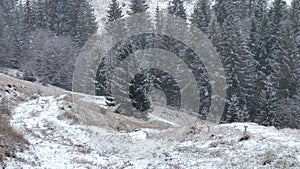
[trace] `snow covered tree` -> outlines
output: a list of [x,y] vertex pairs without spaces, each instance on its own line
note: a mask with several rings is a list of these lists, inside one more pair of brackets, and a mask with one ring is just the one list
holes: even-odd
[[24,8],[25,12],[24,10],[24,22],[26,26],[26,30],[28,33],[35,30],[36,26],[35,16],[34,11],[32,7],[32,2],[30,0],[26,0]]
[[129,5],[130,11],[127,13],[131,14],[144,13],[148,10],[149,7],[145,0],[131,0],[130,7]]
[[285,1],[281,0],[275,0],[270,10],[270,27],[271,37],[267,43],[268,45],[268,49],[269,57],[274,63],[271,65],[275,76],[274,83],[278,83],[277,87],[278,91],[277,93],[278,97],[282,98],[283,97],[287,97],[287,96],[289,92],[289,83],[291,75],[291,73],[289,70],[290,66],[290,59],[287,52],[287,48],[285,45],[286,40],[287,24],[288,15],[287,5]]
[[109,5],[109,9],[107,11],[108,15],[107,18],[108,22],[112,22],[122,17],[123,17],[122,12],[122,10],[117,1],[118,0],[112,0],[111,4]]
[[244,122],[248,121],[249,116],[248,113],[246,106],[241,107],[240,103],[239,102],[239,98],[235,94],[229,99],[227,112],[225,121],[229,123],[234,122]]
[[88,39],[97,29],[96,17],[95,17],[93,9],[90,3],[85,0],[82,0],[78,1],[79,4],[77,16],[77,22],[74,28],[75,32],[74,39],[80,46],[82,46],[86,43]]
[[267,8],[267,4],[266,0],[260,0],[255,3],[252,9],[252,12],[250,18],[251,23],[249,29],[249,42],[248,40],[249,51],[252,53],[255,60],[256,66],[257,77],[253,78],[253,83],[256,87],[255,86],[254,98],[256,103],[250,107],[252,110],[249,118],[253,120],[257,118],[256,115],[260,113],[261,110],[265,108],[264,106],[265,98],[265,94],[262,94],[265,89],[265,83],[267,75],[270,69],[267,61],[268,57],[267,52],[267,47],[266,43],[269,38],[269,25],[267,14],[268,10]]
[[237,97],[239,105],[239,109],[249,113],[253,113],[252,108],[255,104],[255,92],[254,80],[256,76],[255,67],[256,64],[252,54],[249,48],[248,42],[249,40],[248,36],[241,33],[243,29],[243,24],[241,15],[237,12],[238,10],[237,4],[232,1],[227,1],[225,5],[228,7],[226,12],[228,15],[225,19],[221,27],[221,34],[217,34],[213,36],[213,41],[216,45],[217,50],[220,55],[225,71],[227,78],[227,92],[228,96],[227,100],[227,104],[225,108],[225,117],[230,116],[229,111],[231,100],[233,96]]
[[266,125],[274,125],[275,116],[277,104],[279,99],[286,96],[286,92],[289,84],[282,85],[289,80],[283,80],[287,77],[289,77],[288,69],[288,57],[286,48],[285,44],[286,40],[285,38],[286,34],[285,29],[286,31],[287,7],[286,2],[281,0],[275,0],[272,5],[269,11],[267,11],[267,15],[262,15],[263,8],[259,5],[256,12],[257,30],[258,34],[256,40],[256,48],[251,48],[256,52],[255,57],[259,64],[257,68],[259,75],[257,81],[258,90],[260,91],[258,99],[259,99],[259,110],[260,110],[256,116],[256,122]]
[[288,63],[290,75],[289,82],[289,91],[288,96],[291,97],[295,94],[296,90],[300,87],[299,82],[300,84],[300,32],[300,0],[293,0],[291,6],[290,11],[289,22],[288,27],[289,27],[288,31],[289,33],[286,39],[288,40],[286,47],[288,48],[288,55],[289,61]]
[[48,19],[47,23],[50,30],[54,32],[58,35],[71,35],[73,39],[81,46],[83,46],[87,40],[97,29],[96,17],[95,17],[93,9],[91,5],[88,1],[84,0],[72,1],[74,0],[65,0],[61,1],[57,0],[46,0],[47,12],[46,18]]
[[197,26],[200,30],[207,34],[208,30],[208,27],[210,23],[211,17],[211,12],[210,5],[211,5],[209,0],[198,0],[196,6],[195,4],[194,10],[191,16],[191,23],[192,23]]
[[43,0],[39,0],[34,3],[35,8],[35,12],[36,24],[37,28],[41,28],[46,29],[47,27],[47,18],[46,14],[47,8],[45,5],[45,1]]
[[46,0],[45,5],[46,3],[47,8],[47,12],[46,10],[47,16],[47,27],[52,31],[58,34],[60,34],[63,32],[59,31],[59,25],[61,25],[60,13],[59,8],[59,0],[55,0],[49,1],[51,0]]
[[274,125],[281,128],[289,127],[290,128],[300,128],[300,94],[298,90],[295,95],[290,98],[286,98],[282,99],[277,103],[278,105],[276,109],[275,115]]
[[23,13],[24,11],[20,4],[19,4],[17,0],[2,0],[0,3],[0,38],[0,57],[0,64],[2,64],[2,66],[7,66],[17,68],[18,66],[18,60],[21,54],[21,50],[24,46],[25,27],[23,24],[23,18],[24,14]]
[[227,5],[228,1],[224,0],[216,0],[214,5],[213,7],[215,14],[217,22],[218,22],[221,26],[228,15],[228,7]]
[[154,19],[155,28],[158,28],[160,24],[161,20],[161,14],[162,14],[160,9],[158,5],[155,10],[155,14]]
[[256,114],[256,118],[253,121],[263,125],[270,126],[274,125],[275,117],[276,110],[277,106],[278,99],[277,94],[277,90],[274,86],[272,78],[272,76],[267,76],[264,80],[264,88],[260,93],[260,95],[259,100],[260,98],[259,104],[260,110],[258,114]]
[[267,53],[260,54],[263,52],[262,48],[264,48],[264,42],[267,40],[268,32],[267,13],[267,4],[266,0],[259,0],[255,5],[250,20],[251,18],[250,33],[249,38],[250,38],[249,42],[249,46],[251,51],[254,55],[254,57],[259,64],[257,68],[261,70],[263,66],[263,59],[265,58],[260,58],[260,56],[264,55]]
[[183,2],[182,0],[173,0],[169,3],[168,10],[169,14],[174,15],[180,17],[184,19],[187,19],[186,11],[184,7]]
[[6,20],[3,8],[0,5],[0,66],[2,66],[9,65],[11,62],[11,60],[14,56],[14,52],[13,39],[12,34],[13,36],[11,29],[8,25],[8,23]]

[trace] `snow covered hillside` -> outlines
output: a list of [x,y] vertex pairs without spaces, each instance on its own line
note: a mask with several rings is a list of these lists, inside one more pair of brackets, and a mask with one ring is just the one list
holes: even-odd
[[[69,104],[61,100],[63,97],[42,97],[19,105],[15,110],[11,123],[16,129],[25,135],[25,137],[30,143],[29,149],[23,152],[17,153],[17,159],[10,158],[7,162],[8,168],[81,168],[177,168],[223,168],[227,167],[246,168],[262,167],[281,168],[300,168],[300,135],[299,131],[286,129],[279,131],[274,128],[268,128],[259,126],[255,124],[239,124],[217,125],[213,126],[197,124],[181,128],[174,128],[163,130],[141,128],[139,131],[131,132],[120,132],[109,129],[98,127],[78,125],[71,117],[72,111],[64,108]],[[67,111],[71,114],[66,115]]]
[[[111,113],[108,107],[101,106],[103,113],[98,113],[92,103],[99,103],[99,99],[91,97],[83,96],[84,109],[75,109],[77,103],[70,99],[71,94],[60,89],[43,87],[30,83],[0,75],[1,81],[1,89],[8,85],[14,85],[13,92],[9,90],[6,95],[15,103],[11,116],[10,123],[17,132],[21,133],[28,142],[22,150],[16,150],[15,155],[11,157],[6,157],[3,163],[0,162],[0,166],[7,168],[45,168],[49,169],[64,168],[139,168],[237,168],[300,168],[300,131],[289,129],[278,130],[273,127],[265,127],[250,123],[238,123],[219,125],[201,121],[186,126],[174,127],[161,121],[148,123],[135,119]],[[35,88],[39,88],[39,92],[34,92]],[[88,120],[87,116],[93,116]]]

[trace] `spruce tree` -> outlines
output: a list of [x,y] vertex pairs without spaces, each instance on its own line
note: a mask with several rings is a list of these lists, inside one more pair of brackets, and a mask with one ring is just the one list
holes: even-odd
[[224,0],[216,0],[214,5],[213,7],[217,21],[221,26],[228,15],[228,10],[227,10],[228,8],[227,3],[228,5],[228,1]]
[[297,93],[290,98],[286,98],[282,99],[277,103],[278,105],[276,109],[275,119],[274,121],[274,125],[281,128],[286,128],[286,127],[299,129],[300,127],[300,106],[299,108],[300,102],[300,93],[298,88],[298,91],[295,92]]
[[11,67],[17,68],[19,66],[18,64],[20,56],[22,55],[20,51],[24,46],[25,42],[23,41],[23,37],[24,39],[26,33],[23,20],[23,15],[24,9],[20,3],[19,4],[17,0],[2,0],[0,3],[1,18],[0,21],[0,53],[1,57],[0,58],[0,62],[5,65]]
[[111,5],[110,3],[109,8],[107,12],[108,14],[107,18],[108,22],[112,22],[122,17],[123,17],[122,12],[122,10],[117,1],[118,0],[112,0]]
[[287,89],[288,85],[285,84],[286,80],[287,81],[285,73],[289,73],[287,72],[288,67],[285,67],[288,65],[287,60],[288,58],[286,49],[284,45],[285,39],[285,35],[287,15],[288,14],[286,1],[281,0],[275,0],[272,4],[272,6],[269,13],[270,27],[269,26],[270,33],[270,37],[267,41],[268,65],[270,67],[270,71],[269,75],[270,75],[273,81],[274,86],[277,90],[277,93],[278,97],[284,97],[287,95],[284,93]]
[[291,10],[289,19],[290,33],[288,37],[290,37],[290,43],[289,50],[288,54],[291,59],[290,70],[292,74],[291,79],[291,84],[290,86],[295,88],[291,88],[291,92],[289,96],[291,97],[294,93],[295,95],[295,90],[300,87],[300,39],[300,0],[293,0],[291,4]]
[[208,0],[198,0],[193,12],[191,16],[191,23],[192,23],[198,27],[201,30],[205,33],[207,34],[208,32],[208,27],[210,23],[211,17],[210,5],[210,1]]
[[267,4],[266,0],[260,0],[253,4],[252,11],[250,18],[251,23],[249,29],[249,39],[248,44],[250,52],[252,53],[255,60],[255,67],[257,75],[253,80],[253,85],[255,86],[255,90],[253,94],[254,98],[253,103],[255,103],[251,106],[251,110],[250,119],[254,120],[257,118],[257,114],[259,114],[262,109],[265,109],[264,102],[266,101],[265,94],[265,83],[266,79],[269,69],[267,61],[267,49],[266,42],[269,38],[268,19],[267,12],[268,12],[267,8]]
[[46,29],[47,27],[47,20],[46,15],[47,7],[45,5],[45,1],[43,0],[39,0],[34,3],[35,9],[36,24],[37,28],[41,28]]
[[174,15],[180,17],[184,19],[187,19],[186,11],[184,7],[183,2],[182,0],[172,0],[169,4],[168,10],[169,14]]
[[61,1],[57,0],[46,0],[46,5],[48,9],[46,15],[48,28],[52,31],[59,35],[68,35],[72,36],[73,40],[77,42],[81,47],[85,44],[88,39],[97,29],[96,17],[95,17],[93,9],[91,5],[88,1],[84,0],[72,1],[74,0],[65,0]]
[[148,9],[149,7],[145,0],[131,0],[130,7],[129,5],[130,11],[127,13],[130,14],[145,13]]
[[287,86],[282,86],[283,82],[284,75],[287,63],[287,52],[284,44],[285,42],[285,34],[286,24],[287,6],[285,1],[281,0],[275,0],[272,5],[266,16],[264,14],[261,24],[259,28],[260,42],[262,42],[257,54],[256,55],[256,59],[258,60],[259,66],[258,68],[259,72],[258,80],[259,80],[258,86],[260,91],[259,101],[259,105],[260,110],[256,117],[255,121],[261,124],[266,125],[274,125],[276,109],[278,105],[278,100],[284,95],[283,92]]
[[[228,15],[225,19],[221,27],[221,34],[217,34],[213,36],[213,42],[216,44],[217,50],[220,55],[225,71],[227,79],[227,95],[228,93],[227,104],[225,110],[226,117],[231,116],[230,107],[232,103],[232,97],[237,97],[238,101],[239,110],[243,112],[242,114],[253,113],[252,107],[257,103],[254,102],[255,98],[255,87],[253,84],[253,80],[256,76],[255,67],[256,64],[248,44],[249,39],[247,35],[241,33],[243,29],[243,25],[242,16],[237,12],[238,10],[237,4],[232,1],[227,1],[222,4],[228,7],[226,12]],[[240,120],[241,118],[232,117],[233,119]]]
[[81,0],[79,1],[78,2],[78,10],[76,23],[75,28],[74,27],[75,33],[74,40],[81,46],[83,46],[87,41],[90,36],[97,30],[97,26],[96,19],[93,12],[93,9],[90,3],[85,0]]
[[35,16],[34,11],[31,4],[32,4],[30,0],[26,0],[24,10],[24,23],[26,26],[26,31],[29,33],[35,30],[36,26]]

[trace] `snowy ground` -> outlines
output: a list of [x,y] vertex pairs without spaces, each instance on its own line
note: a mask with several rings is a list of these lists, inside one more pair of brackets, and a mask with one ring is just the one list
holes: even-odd
[[12,117],[11,123],[15,129],[21,132],[30,143],[30,145],[27,150],[17,153],[17,158],[9,158],[6,162],[7,168],[47,168],[51,169],[62,168],[166,168],[296,168],[300,168],[300,134],[299,130],[284,129],[285,130],[278,130],[272,127],[267,128],[250,123],[246,124],[209,125],[205,124],[197,124],[185,127],[164,129],[162,130],[142,128],[134,132],[119,132],[110,128],[104,127],[97,127],[78,124],[71,114],[70,102],[65,101],[64,96],[56,97],[51,96],[49,97],[40,97],[36,99],[25,102],[16,107]]

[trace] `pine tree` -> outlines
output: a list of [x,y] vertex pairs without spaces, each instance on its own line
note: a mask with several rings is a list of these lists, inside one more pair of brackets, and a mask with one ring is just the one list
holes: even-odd
[[290,98],[286,98],[282,99],[277,103],[278,105],[276,109],[275,116],[274,125],[278,127],[284,128],[288,127],[291,128],[295,128],[299,129],[300,127],[300,106],[299,108],[300,102],[300,94],[299,90],[298,90],[295,95]]
[[253,10],[253,12],[251,16],[250,35],[249,36],[250,40],[249,41],[249,46],[251,51],[254,55],[254,57],[259,64],[256,66],[258,66],[257,69],[261,70],[263,66],[263,59],[265,58],[260,58],[260,54],[262,51],[263,53],[262,48],[264,48],[264,43],[267,39],[265,38],[263,38],[267,36],[266,32],[267,33],[268,26],[266,22],[267,21],[266,17],[267,9],[267,4],[266,0],[261,0],[257,2]]
[[183,2],[182,0],[172,0],[169,4],[168,10],[169,14],[174,15],[180,17],[184,19],[187,19],[186,11],[184,7]]
[[237,122],[241,113],[241,110],[239,100],[235,93],[234,95],[232,95],[227,103],[228,106],[227,111],[226,117],[225,121],[229,123],[236,122]]
[[283,74],[288,72],[286,65],[287,66],[288,65],[287,60],[288,58],[286,49],[284,46],[285,37],[285,33],[286,27],[285,28],[287,17],[287,5],[285,1],[281,0],[275,0],[273,3],[269,13],[269,17],[270,23],[269,27],[270,33],[270,37],[267,41],[268,65],[271,69],[270,70],[269,76],[271,76],[271,80],[273,81],[274,86],[277,90],[277,93],[278,97],[284,97],[284,92],[289,89],[285,88],[289,85],[285,85],[286,79],[285,80],[286,75]]
[[[220,55],[223,65],[225,69],[227,80],[227,95],[228,93],[227,103],[225,111],[226,116],[230,116],[230,105],[232,97],[237,97],[239,105],[239,110],[244,110],[241,112],[248,112],[243,114],[253,113],[252,107],[256,105],[255,100],[255,87],[253,84],[253,80],[256,76],[255,67],[256,64],[252,54],[249,48],[249,40],[248,35],[242,34],[243,27],[242,16],[237,12],[238,10],[237,4],[232,1],[228,1],[222,5],[229,7],[226,12],[228,15],[225,19],[221,27],[221,34],[215,34],[213,37],[213,42],[216,44],[217,50]],[[242,120],[239,117],[238,120]]]
[[92,6],[85,0],[82,0],[78,1],[78,8],[77,19],[76,23],[77,22],[74,29],[76,33],[75,32],[74,40],[81,46],[83,46],[87,41],[90,36],[97,30],[97,26],[96,19],[94,15]]
[[34,14],[34,10],[32,8],[31,2],[30,0],[26,0],[25,4],[24,13],[24,22],[26,26],[26,31],[29,33],[35,30],[36,26],[35,16]]
[[287,11],[287,6],[285,1],[279,0],[275,0],[272,5],[269,11],[265,12],[265,2],[258,3],[257,8],[254,14],[256,19],[257,25],[257,33],[256,48],[251,48],[256,52],[255,57],[258,62],[258,71],[259,75],[257,81],[258,90],[260,91],[258,99],[259,101],[259,108],[260,110],[256,116],[256,122],[266,125],[274,125],[275,116],[277,104],[278,100],[284,95],[282,91],[286,91],[286,86],[282,86],[282,84],[287,63],[287,52],[285,46],[285,36],[286,23],[285,23]]
[[265,80],[264,81],[265,89],[261,92],[261,96],[260,98],[264,100],[258,103],[262,104],[260,106],[261,110],[260,110],[259,114],[256,115],[256,119],[254,121],[258,123],[263,125],[270,126],[274,125],[276,109],[277,109],[277,105],[278,99],[277,94],[277,90],[274,86],[273,81],[271,76],[267,76]]
[[260,0],[253,4],[250,17],[251,23],[249,29],[249,51],[252,53],[255,60],[255,67],[257,75],[253,80],[254,89],[253,94],[253,101],[251,107],[250,119],[253,120],[257,118],[257,114],[259,114],[262,109],[265,109],[264,104],[266,100],[265,95],[265,83],[267,75],[270,69],[268,65],[267,58],[267,52],[266,47],[267,49],[266,43],[269,38],[269,34],[267,12],[268,12],[267,8],[267,4],[266,0]]
[[227,5],[228,1],[224,0],[216,0],[214,5],[213,7],[216,17],[217,22],[221,25],[222,25],[228,15],[228,7]]
[[121,6],[120,8],[119,6],[119,2],[118,4],[117,0],[112,0],[112,2],[109,6],[109,10],[107,12],[108,14],[107,19],[108,17],[108,22],[112,22],[122,17],[123,17],[122,12]]
[[249,117],[248,111],[246,105],[242,106],[241,105],[240,101],[239,103],[239,98],[234,94],[229,100],[227,104],[228,104],[228,107],[225,121],[230,123],[233,122],[244,122],[248,121]]
[[1,17],[0,22],[0,56],[0,62],[5,65],[11,67],[17,68],[19,65],[18,66],[18,62],[20,55],[21,55],[20,50],[24,45],[23,40],[22,40],[26,33],[25,32],[25,28],[23,25],[23,19],[24,13],[23,15],[24,10],[25,9],[21,8],[21,4],[16,0],[2,0],[0,3],[0,13]]
[[193,12],[191,16],[191,23],[192,23],[198,27],[201,30],[205,33],[207,34],[208,32],[208,27],[210,23],[211,17],[210,5],[209,0],[198,0]]
[[159,7],[158,4],[155,10],[155,15],[154,20],[155,28],[157,29],[159,27],[161,20],[161,12]]
[[47,27],[47,23],[46,12],[47,10],[45,5],[45,1],[43,0],[39,0],[35,2],[34,5],[36,13],[35,16],[36,20],[36,24],[37,28],[41,28],[46,29]]
[[127,13],[131,14],[144,13],[148,10],[149,6],[147,4],[145,0],[131,0],[130,7],[129,5],[130,11]]
[[58,28],[61,23],[59,13],[59,0],[46,0],[45,5],[46,3],[47,9],[46,13],[47,15],[47,25],[48,29],[49,29],[57,34],[59,34],[59,30]]
[[291,6],[289,20],[290,33],[288,37],[289,37],[290,43],[288,55],[290,59],[290,69],[291,75],[290,90],[289,97],[296,93],[296,89],[300,87],[300,60],[300,0],[293,0]]
[[46,13],[47,23],[49,29],[54,32],[58,35],[68,35],[72,36],[73,40],[77,42],[81,47],[85,44],[88,39],[97,29],[96,17],[94,16],[94,12],[92,6],[88,1],[84,0],[72,1],[74,0],[61,0],[63,1],[55,0],[46,0],[46,5],[48,9]]

